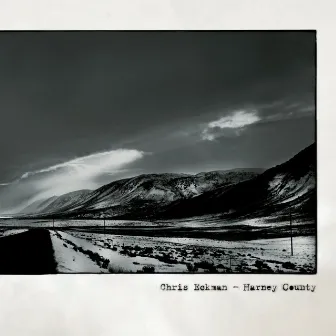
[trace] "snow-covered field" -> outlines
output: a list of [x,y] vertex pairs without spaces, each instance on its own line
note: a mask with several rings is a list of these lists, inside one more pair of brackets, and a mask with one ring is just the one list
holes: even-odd
[[[99,228],[108,227],[149,227],[162,226],[185,227],[192,228],[221,227],[226,228],[237,225],[247,225],[255,227],[270,226],[278,226],[289,225],[288,221],[280,222],[276,221],[276,218],[272,218],[271,216],[251,219],[232,221],[221,219],[220,216],[212,215],[206,215],[208,216],[193,217],[181,219],[152,221],[129,220],[95,219],[77,219],[79,220],[71,219],[55,219],[54,221],[49,219],[27,219],[23,220],[17,219],[0,219],[0,227],[47,227],[51,228],[54,226],[55,228],[70,227],[95,227]],[[308,223],[301,221],[295,221],[292,225],[302,225]]]
[[38,227],[42,228],[47,227],[52,227],[53,223],[52,224],[52,220],[36,219],[17,219],[13,218],[11,219],[0,219],[0,227],[11,229],[9,228],[29,227]]
[[158,272],[187,272],[186,265],[178,265],[172,270],[171,264],[164,263],[152,257],[124,255],[121,251],[123,248],[120,242],[113,242],[114,236],[103,236],[101,235],[77,233],[73,232],[71,234],[59,231],[51,231],[51,237],[56,260],[58,264],[58,271],[68,273],[74,272],[95,273],[123,273],[143,271],[144,267],[153,267]]
[[[56,227],[71,227],[69,226],[78,227],[104,227],[104,219],[82,219],[76,220],[72,219],[68,220],[63,220],[55,219],[54,221],[50,219],[0,219],[0,227],[37,227],[49,228]],[[146,221],[124,220],[105,220],[105,227],[112,226],[157,226],[158,223]]]
[[217,273],[315,273],[315,237],[297,237],[293,239],[294,253],[291,257],[290,238],[267,239],[250,241],[228,241],[208,239],[131,236],[114,235],[71,230],[65,232],[51,230],[52,241],[59,272],[69,273],[74,272],[101,273],[155,272],[164,273],[181,272],[199,273],[208,272]]
[[[58,265],[58,272],[65,273],[120,273],[137,272],[182,273],[186,272],[193,273],[199,272],[226,273],[314,273],[316,269],[315,261],[316,245],[315,237],[307,230],[305,225],[310,223],[294,223],[296,232],[293,237],[294,255],[291,256],[290,238],[288,236],[288,222],[273,222],[271,217],[231,222],[224,221],[215,216],[204,216],[179,220],[150,222],[146,221],[114,220],[105,220],[106,231],[104,228],[104,220],[55,220],[53,224],[52,220],[0,220],[0,236],[20,233],[30,228],[42,227],[48,229],[50,233],[56,261]],[[281,233],[271,236],[259,235],[259,232],[264,232]],[[251,239],[251,233],[256,233],[251,240],[237,240],[240,239]],[[236,235],[230,236],[233,231]]]
[[6,229],[4,230],[0,230],[0,237],[3,236],[7,236],[16,234],[21,233],[27,231],[27,229],[12,229],[6,230]]

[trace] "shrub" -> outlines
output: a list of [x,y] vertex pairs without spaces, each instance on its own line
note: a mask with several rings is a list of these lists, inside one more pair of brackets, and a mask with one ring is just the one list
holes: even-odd
[[108,259],[104,259],[102,262],[101,266],[106,269],[107,269],[109,264],[109,260]]
[[206,261],[201,261],[197,263],[195,263],[195,265],[197,268],[201,268],[207,270],[211,272],[215,272],[217,271],[216,268],[213,263]]
[[156,255],[156,259],[163,262],[171,264],[175,264],[179,262],[178,261],[174,259],[170,256],[167,254],[162,253],[164,254],[162,255]]
[[206,273],[218,273],[218,269],[217,271],[216,267],[215,267],[211,269],[210,268],[206,269],[205,270]]
[[260,270],[270,270],[268,271],[272,270],[270,266],[266,263],[260,260],[256,260],[255,262],[255,266]]
[[290,262],[284,262],[282,265],[283,268],[290,269],[296,269],[296,265],[294,263]]
[[196,265],[195,267],[195,265],[191,263],[187,263],[186,266],[188,271],[194,273],[192,272],[197,272],[198,269]]
[[187,256],[188,255],[187,251],[183,250],[180,252],[181,256]]
[[146,255],[154,253],[153,252],[153,248],[151,247],[145,247],[142,251],[141,250],[142,254]]
[[227,269],[228,268],[223,265],[223,264],[219,264],[215,266],[217,270],[224,270],[222,271],[227,270]]
[[112,273],[124,273],[128,271],[126,270],[121,266],[119,265],[115,265],[109,264],[108,267],[109,272]]
[[143,272],[146,273],[153,273],[155,272],[155,268],[156,267],[147,265],[143,267]]

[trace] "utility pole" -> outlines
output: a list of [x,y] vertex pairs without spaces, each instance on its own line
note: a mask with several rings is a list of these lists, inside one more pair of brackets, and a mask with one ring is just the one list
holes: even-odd
[[104,220],[104,237],[105,235],[105,218]]
[[53,219],[53,229],[54,227],[54,217]]
[[291,256],[293,256],[293,240],[292,225],[292,221],[291,206],[289,211],[290,219],[290,227],[291,243]]

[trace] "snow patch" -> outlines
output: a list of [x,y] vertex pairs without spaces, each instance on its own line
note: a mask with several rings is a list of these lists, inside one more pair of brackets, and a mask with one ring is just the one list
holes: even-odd
[[66,242],[56,236],[55,232],[50,231],[51,239],[54,251],[54,254],[57,265],[57,271],[60,273],[100,273],[107,272],[102,268],[101,268],[84,254],[74,250],[70,245],[66,244]]
[[6,236],[18,234],[24,232],[28,230],[26,229],[11,229],[9,230],[5,230],[2,234],[2,236]]

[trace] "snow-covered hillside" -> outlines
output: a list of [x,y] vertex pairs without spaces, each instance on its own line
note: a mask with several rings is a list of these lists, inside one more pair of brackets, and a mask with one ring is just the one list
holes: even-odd
[[65,211],[74,207],[81,204],[89,197],[91,190],[79,190],[77,191],[71,192],[64,195],[62,195],[58,197],[51,203],[46,207],[43,210],[43,212],[50,212]]
[[91,190],[80,190],[72,192],[59,196],[53,196],[49,198],[36,201],[26,207],[19,213],[24,215],[28,214],[49,213],[64,211],[77,205],[82,203],[86,198],[90,194]]
[[298,215],[307,216],[314,219],[316,212],[316,145],[314,144],[299,153],[287,162],[272,168],[252,179],[227,187],[221,186],[191,199],[179,201],[170,205],[162,215],[166,218],[187,217],[208,214],[222,213],[225,217],[235,218],[243,216],[254,217],[272,215],[280,215],[288,213],[290,208]]
[[126,179],[119,180],[103,186],[93,191],[83,190],[70,193],[61,196],[54,199],[41,209],[41,206],[36,213],[43,214],[86,217],[104,217],[128,215],[135,216],[142,214],[153,213],[161,208],[175,201],[194,197],[220,186],[229,186],[249,179],[258,175],[259,170],[254,170],[243,169],[231,171],[217,171],[201,173],[196,175],[166,173],[164,174],[146,174]]
[[38,200],[30,204],[20,211],[20,213],[25,214],[31,214],[38,213],[42,212],[44,208],[45,208],[51,203],[58,198],[56,197],[58,196],[52,196],[52,197],[45,199]]
[[229,219],[246,217],[281,216],[288,214],[290,208],[297,216],[315,218],[316,212],[316,145],[313,144],[302,151],[286,162],[263,172],[253,169],[239,169],[227,171],[219,171],[205,172],[194,175],[169,173],[163,174],[145,174],[112,182],[93,191],[85,190],[76,191],[53,199],[31,205],[30,209],[36,209],[36,213],[55,217],[76,218],[94,218],[149,219],[182,218],[212,214],[220,214]]

